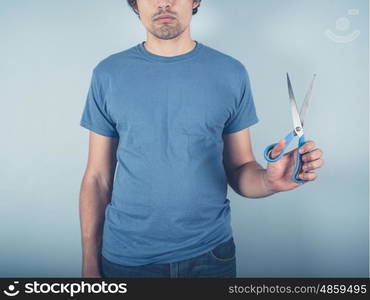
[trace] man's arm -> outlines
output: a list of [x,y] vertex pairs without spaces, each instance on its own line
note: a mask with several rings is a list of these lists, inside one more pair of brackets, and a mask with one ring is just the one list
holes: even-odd
[[100,135],[90,131],[89,138],[89,150],[87,166],[82,180],[80,194],[80,214],[81,236],[83,260],[82,269],[82,277],[101,277],[100,260],[102,236],[105,209],[110,200],[116,164],[116,157],[115,155],[118,143],[118,139]]
[[250,136],[249,132],[249,128],[247,128],[236,132],[224,135],[224,154],[223,158],[225,171],[228,179],[229,184],[233,189],[236,192],[242,196],[250,198],[259,198],[268,196],[275,193],[265,179],[266,171],[263,167],[256,162],[252,149]]

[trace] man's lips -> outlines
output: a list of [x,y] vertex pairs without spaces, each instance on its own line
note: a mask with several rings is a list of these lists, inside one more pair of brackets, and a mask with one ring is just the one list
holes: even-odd
[[176,18],[170,15],[163,15],[158,17],[154,20],[166,21],[170,21]]

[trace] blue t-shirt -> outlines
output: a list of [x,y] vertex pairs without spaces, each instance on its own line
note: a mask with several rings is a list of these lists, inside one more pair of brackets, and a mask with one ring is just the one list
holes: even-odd
[[91,82],[81,120],[80,125],[101,135],[119,139],[117,154],[117,165],[111,201],[106,207],[102,243],[102,256],[115,263],[132,266],[154,263],[169,263],[194,257],[205,253],[232,236],[229,200],[227,196],[227,181],[223,164],[223,135],[235,132],[248,127],[258,122],[247,71],[241,62],[230,56],[197,41],[196,46],[184,54],[169,57],[157,55],[148,51],[142,42],[126,50],[113,54],[99,62],[92,71]]

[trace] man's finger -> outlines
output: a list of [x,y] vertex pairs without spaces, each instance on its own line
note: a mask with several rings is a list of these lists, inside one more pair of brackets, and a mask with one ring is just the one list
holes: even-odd
[[321,158],[323,155],[323,151],[320,149],[315,149],[311,151],[302,155],[302,161],[306,162],[313,161],[314,161]]
[[280,139],[279,141],[271,151],[270,154],[270,158],[274,159],[275,158],[281,153],[285,146],[285,139]]
[[311,181],[315,180],[318,176],[318,174],[314,172],[303,172],[298,175],[298,177],[299,179],[307,181]]
[[306,141],[300,148],[300,153],[302,154],[308,152],[309,152],[314,148],[315,148],[316,145],[315,145],[314,141],[310,140],[311,141]]

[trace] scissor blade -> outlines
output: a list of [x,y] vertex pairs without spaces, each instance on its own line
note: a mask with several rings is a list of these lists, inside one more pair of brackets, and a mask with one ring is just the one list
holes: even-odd
[[305,96],[304,101],[301,108],[300,113],[300,118],[302,125],[303,127],[304,125],[304,120],[308,110],[311,96],[313,87],[314,81],[316,77],[316,74],[314,74],[308,90]]
[[[287,74],[287,78],[289,95],[291,112],[293,123],[295,134],[297,134],[299,135],[299,137],[303,134],[303,128],[300,119],[293,91],[288,73]],[[300,134],[296,131],[299,127],[302,133],[302,134]]]

